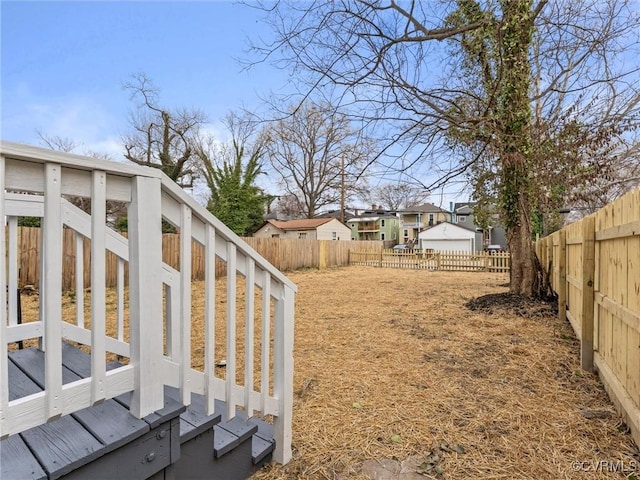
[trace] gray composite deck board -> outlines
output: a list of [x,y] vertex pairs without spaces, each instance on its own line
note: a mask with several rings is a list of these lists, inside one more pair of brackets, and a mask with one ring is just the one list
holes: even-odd
[[9,358],[8,364],[9,394],[9,400],[12,401],[41,391],[42,389],[28,376]]
[[273,452],[274,446],[274,442],[266,440],[257,435],[252,435],[252,460],[254,464],[258,464],[262,461]]
[[107,451],[112,451],[134,440],[150,430],[149,426],[145,421],[138,419],[129,413],[129,411],[117,402],[113,400],[107,400],[101,404],[81,410],[72,414],[75,419],[82,424],[84,428],[88,431],[105,445]]
[[[10,352],[9,355],[12,361],[36,383],[41,389],[45,389],[45,374],[44,370],[45,364],[44,352],[37,349],[24,349]],[[62,376],[63,384],[68,384],[81,378],[63,365],[62,370]]]
[[104,454],[104,445],[98,440],[71,416],[63,416],[55,421],[27,430],[21,434],[23,439],[39,462],[52,479],[58,478],[98,458]]
[[251,437],[254,433],[258,431],[258,427],[256,425],[248,423],[246,419],[240,416],[236,416],[232,419],[217,425],[221,428],[234,435],[238,437],[240,443]]
[[[206,414],[205,398],[202,394],[191,393],[191,403],[181,415],[180,430],[180,438],[183,443],[197,436],[220,422],[221,418],[221,411],[224,410],[222,402],[216,401],[215,412],[211,415]],[[179,390],[173,387],[165,386],[165,395],[179,402]]]
[[[155,428],[161,424],[179,415],[186,410],[186,407],[181,403],[169,397],[165,396],[164,401],[164,406],[162,409],[158,410],[143,418],[144,421],[147,422],[150,428]],[[130,391],[115,398],[113,398],[128,409],[130,408],[132,393]]]
[[272,441],[274,437],[273,430],[273,425],[266,422],[260,419],[253,417],[248,420],[248,424],[256,425],[258,428],[257,432],[253,435],[261,437],[263,440]]
[[213,428],[214,442],[214,454],[215,458],[219,458],[236,448],[240,443],[238,437],[217,425]]
[[[70,479],[92,478],[108,472],[111,477],[127,478],[126,466],[136,464],[139,478],[146,478],[162,465],[170,473],[170,464],[180,457],[182,449],[194,442],[194,446],[187,449],[191,455],[202,455],[202,463],[194,462],[194,456],[181,463],[181,473],[189,463],[192,474],[197,463],[206,479],[208,474],[216,472],[215,478],[239,478],[268,461],[275,445],[271,426],[258,419],[250,419],[240,410],[232,420],[227,420],[225,402],[215,400],[215,413],[207,416],[204,396],[193,393],[188,408],[181,404],[178,389],[165,386],[165,407],[141,420],[128,413],[132,393],[127,393],[5,439],[0,444],[2,468],[0,478],[58,478],[64,476]],[[8,365],[10,401],[41,391],[44,384],[44,353],[36,348],[10,352]],[[84,378],[91,373],[91,355],[63,342],[62,376],[65,384]],[[153,448],[158,455],[152,463],[140,462],[139,457],[149,448]],[[108,364],[107,369],[117,368],[121,364],[115,362]]]
[[[93,462],[107,453],[129,444],[156,428],[176,417],[185,407],[172,399],[167,399],[163,409],[139,420],[128,412],[130,393],[122,403],[112,400],[79,411],[5,439],[1,443],[3,467],[14,469],[12,475],[1,478],[21,478],[28,475],[29,463],[39,464],[49,478],[58,478]],[[44,353],[36,348],[9,352],[10,401],[41,391],[44,385]],[[91,372],[90,355],[63,342],[63,358],[62,375],[64,384],[79,380]],[[21,445],[24,458],[17,464],[4,458]],[[179,439],[176,433],[175,438],[167,442],[172,450],[167,455],[179,456]],[[14,475],[21,468],[20,475]]]
[[40,480],[47,479],[47,475],[22,439],[20,435],[14,435],[0,442],[0,479],[8,479],[6,480],[19,479]]

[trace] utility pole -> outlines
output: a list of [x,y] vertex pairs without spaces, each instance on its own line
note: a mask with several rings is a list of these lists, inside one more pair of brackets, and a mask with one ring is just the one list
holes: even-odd
[[344,152],[341,157],[341,213],[340,220],[344,225],[345,221],[345,169]]

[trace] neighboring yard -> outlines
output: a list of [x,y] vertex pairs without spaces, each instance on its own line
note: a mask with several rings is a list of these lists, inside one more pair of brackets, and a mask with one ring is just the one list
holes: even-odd
[[422,471],[430,471],[434,478],[457,479],[477,478],[514,479],[633,478],[631,468],[640,465],[638,449],[624,429],[596,376],[579,369],[578,344],[568,323],[562,325],[545,306],[523,306],[530,316],[524,317],[498,310],[492,314],[471,311],[463,305],[476,296],[507,291],[508,274],[439,272],[355,267],[337,269],[300,271],[287,274],[299,287],[296,303],[294,438],[294,458],[288,466],[271,466],[254,477],[260,479],[364,479],[361,469],[364,461],[421,455]]

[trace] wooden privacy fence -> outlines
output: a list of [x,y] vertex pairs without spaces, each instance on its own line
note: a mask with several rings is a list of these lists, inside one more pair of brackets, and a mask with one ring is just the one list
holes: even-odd
[[[345,266],[349,264],[349,252],[354,249],[376,252],[382,251],[383,241],[338,241],[303,239],[261,238],[246,237],[242,239],[279,270],[288,271],[305,268],[323,268],[337,266]],[[40,281],[41,242],[40,235],[41,229],[36,227],[20,227],[18,231],[19,273],[19,286],[32,285],[37,288]],[[76,252],[81,251],[84,259],[84,285],[89,288],[91,280],[90,239],[84,238],[82,246],[78,246],[75,232],[71,229],[63,229],[63,271],[62,288],[66,291],[74,290],[76,270]],[[163,261],[174,268],[180,269],[180,234],[163,234]],[[193,280],[203,280],[205,267],[203,246],[196,242],[192,242],[191,268]],[[107,287],[115,286],[117,278],[117,258],[110,252],[106,253],[105,275]],[[226,272],[225,262],[216,261],[216,276],[224,276]],[[125,264],[125,279],[128,279],[128,266]]]
[[568,319],[581,343],[581,363],[584,370],[596,369],[609,395],[630,428],[635,441],[640,445],[640,188],[613,202],[594,214],[536,242],[536,252],[543,266],[550,273],[553,290],[558,294],[559,319]]
[[508,272],[510,268],[510,253],[490,253],[486,252],[478,253],[447,251],[432,251],[410,250],[405,251],[381,250],[379,252],[367,251],[350,251],[349,264],[354,265],[370,266],[392,268],[461,271],[475,271]]

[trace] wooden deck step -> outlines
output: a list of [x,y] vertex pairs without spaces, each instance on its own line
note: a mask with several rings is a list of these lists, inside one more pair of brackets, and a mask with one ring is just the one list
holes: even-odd
[[[111,478],[203,478],[245,479],[270,460],[275,444],[271,425],[257,418],[249,418],[240,410],[232,420],[227,419],[225,402],[215,401],[215,414],[207,415],[204,396],[192,392],[191,403],[186,409],[179,401],[179,393],[176,388],[165,386],[165,407],[141,420],[129,414],[131,392],[12,436],[0,442],[0,478],[52,479]],[[41,391],[44,385],[44,353],[36,349],[10,351],[8,364],[10,401]],[[90,355],[63,341],[63,383],[70,383],[90,375]],[[120,364],[114,363],[107,368],[115,368]]]
[[[165,398],[165,407],[141,420],[129,414],[126,395],[118,400],[113,399],[33,428],[0,441],[0,478],[67,478],[147,478],[163,470],[175,462],[179,454],[179,416],[186,408],[171,398]],[[41,391],[44,384],[44,353],[34,348],[10,352],[8,360],[10,401]],[[66,345],[63,349],[63,380],[65,384],[83,378],[81,366],[83,358],[88,362],[89,355]]]
[[[245,414],[240,410],[232,420],[227,420],[225,402],[215,401],[215,415],[205,416],[205,401],[202,395],[192,393],[192,403],[181,416],[181,458],[175,465],[175,478],[183,478],[207,480],[211,478],[230,479],[242,479],[250,477],[253,473],[270,461],[275,445],[271,425],[257,418],[247,419]],[[165,387],[165,394],[177,398],[178,393],[177,389]]]

